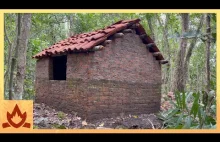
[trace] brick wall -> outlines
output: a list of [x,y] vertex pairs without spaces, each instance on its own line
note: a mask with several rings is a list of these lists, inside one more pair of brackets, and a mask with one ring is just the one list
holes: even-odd
[[129,33],[123,38],[119,38],[114,40],[110,45],[106,46],[103,50],[92,53],[83,53],[73,54],[68,56],[67,71],[67,78],[71,79],[77,77],[85,80],[92,79],[100,80],[101,79],[122,81],[131,82],[138,82],[149,83],[154,82],[161,83],[161,71],[159,62],[157,61],[142,42],[138,35]]
[[136,114],[157,112],[160,108],[161,86],[161,65],[155,59],[142,42],[138,35],[131,33],[127,33],[124,37],[113,40],[113,42],[100,51],[85,53],[81,53],[71,54],[67,56],[67,81],[49,80],[50,75],[49,70],[50,63],[48,58],[42,59],[37,62],[36,87],[36,102],[43,102],[53,107],[67,112],[76,111],[81,116],[89,120],[107,117],[112,117],[120,115],[120,113],[129,114]]

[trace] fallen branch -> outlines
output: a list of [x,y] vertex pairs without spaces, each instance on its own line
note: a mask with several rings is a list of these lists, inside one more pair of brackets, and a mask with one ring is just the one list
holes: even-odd
[[152,129],[156,129],[155,128],[152,122],[148,119],[147,119],[150,123],[152,127]]

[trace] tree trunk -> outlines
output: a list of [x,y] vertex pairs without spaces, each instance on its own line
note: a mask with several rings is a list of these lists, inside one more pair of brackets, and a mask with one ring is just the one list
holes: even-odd
[[207,35],[206,48],[206,91],[209,92],[210,90],[210,53],[211,37],[211,33],[210,18],[210,14],[206,14],[206,31]]
[[195,37],[191,42],[189,46],[189,49],[188,49],[184,63],[184,76],[185,76],[183,81],[186,86],[186,84],[188,76],[188,68],[190,60],[192,53],[193,50],[196,44],[198,38],[197,36],[200,32],[203,25],[204,17],[204,15],[202,15],[200,19],[200,22],[196,31],[196,35]]
[[[157,17],[160,27],[162,27],[163,35],[164,49],[166,53],[167,58],[168,56],[168,60],[169,62],[171,57],[170,48],[168,37],[168,28],[169,14],[166,14],[166,18],[164,27],[159,16],[158,14]],[[168,84],[170,76],[170,66],[168,65],[164,67],[166,67],[166,69],[164,73],[163,72],[164,83],[166,87],[165,86],[165,90],[166,92],[170,91],[169,85]]]
[[[187,44],[187,38],[183,37],[181,37],[180,42],[180,44],[176,59],[176,68],[174,74],[174,79],[172,89],[172,91],[181,91],[181,92],[185,90],[184,77],[185,77],[184,74],[184,61],[185,55]],[[182,28],[182,34],[186,33],[187,31],[188,33],[189,25],[189,14],[181,14]]]
[[153,41],[155,42],[156,38],[155,40],[154,28],[153,30],[152,20],[152,17],[149,17],[147,14],[146,16],[149,28],[151,32],[151,36]]
[[197,76],[196,85],[197,83],[196,88],[196,92],[200,91],[199,90],[199,85],[200,87],[199,82],[199,75],[200,77],[199,70],[199,66],[197,62]]
[[[4,29],[5,37],[8,43],[9,44],[7,53],[8,53],[7,57],[6,57],[5,57],[6,72],[5,70],[4,77],[4,95],[7,89],[8,81],[8,76],[11,68],[11,64],[9,63],[11,63],[11,59],[13,51],[13,45],[11,41],[9,39],[6,28],[6,22],[5,24],[6,20],[4,20]],[[7,58],[7,60],[6,59]]]
[[26,59],[27,47],[29,36],[31,25],[31,14],[23,14],[21,21],[21,31],[19,40],[19,44],[17,46],[18,51],[17,66],[17,72],[15,80],[16,84],[15,87],[15,91],[14,98],[12,98],[16,100],[20,100],[22,99],[23,91],[24,82],[26,66]]
[[55,27],[54,29],[54,24],[52,23],[48,24],[50,25],[50,31],[49,35],[51,36],[50,44],[53,45],[55,42],[56,44],[56,36],[54,31]]
[[18,13],[17,24],[17,30],[18,28],[17,33],[17,38],[15,50],[15,54],[13,58],[12,56],[11,67],[10,73],[9,84],[9,100],[12,100],[13,96],[12,92],[13,90],[13,81],[14,71],[16,63],[17,59],[16,61],[18,54],[18,48],[20,36],[21,30],[21,14]]
[[74,29],[73,28],[74,22],[73,18],[74,20],[74,14],[70,14],[72,15],[69,15],[69,23],[70,21],[69,30],[69,36],[73,36],[74,34]]

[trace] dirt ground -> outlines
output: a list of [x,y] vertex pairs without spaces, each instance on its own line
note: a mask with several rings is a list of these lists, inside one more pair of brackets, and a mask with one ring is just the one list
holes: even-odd
[[121,114],[121,115],[115,118],[107,118],[90,122],[90,123],[85,120],[83,120],[75,114],[68,114],[54,109],[49,107],[44,104],[39,104],[35,103],[34,106],[34,129],[160,129],[162,126],[162,121],[158,119],[156,115],[154,114],[129,115],[125,115]]

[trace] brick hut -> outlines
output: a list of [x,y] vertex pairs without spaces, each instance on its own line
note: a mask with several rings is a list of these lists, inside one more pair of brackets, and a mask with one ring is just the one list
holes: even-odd
[[145,114],[158,112],[160,108],[161,92],[161,64],[165,64],[169,61],[166,61],[153,41],[146,33],[140,22],[140,18],[134,20],[121,20],[114,24],[103,29],[97,30],[93,32],[79,34],[68,38],[57,43],[35,55],[34,58],[38,59],[36,65],[36,81],[35,85],[36,89],[36,97],[35,102],[44,103],[58,110],[66,112],[75,112],[84,119],[91,120],[102,118],[119,116],[121,113],[126,114]]

